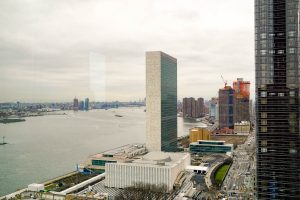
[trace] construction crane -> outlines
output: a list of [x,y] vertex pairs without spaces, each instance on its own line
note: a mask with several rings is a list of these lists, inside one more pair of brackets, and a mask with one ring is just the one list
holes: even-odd
[[224,79],[222,75],[221,76],[221,77],[225,85],[226,88],[227,85],[227,80]]

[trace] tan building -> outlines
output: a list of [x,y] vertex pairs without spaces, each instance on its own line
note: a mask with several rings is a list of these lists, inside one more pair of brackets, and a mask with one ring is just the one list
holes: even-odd
[[246,121],[242,121],[241,123],[235,123],[234,126],[234,132],[235,134],[246,135],[250,133],[250,122]]
[[210,140],[210,132],[207,128],[199,127],[195,127],[190,129],[189,134],[190,142],[197,142],[199,140]]

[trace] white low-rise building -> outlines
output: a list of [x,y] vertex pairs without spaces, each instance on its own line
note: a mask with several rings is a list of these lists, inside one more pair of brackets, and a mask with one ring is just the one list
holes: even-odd
[[44,184],[33,183],[29,185],[28,184],[28,189],[27,190],[29,191],[38,192],[42,190],[44,190]]
[[105,185],[109,187],[122,188],[133,186],[140,184],[144,185],[148,184],[155,185],[162,185],[166,186],[168,191],[173,190],[173,186],[179,172],[186,169],[186,168],[190,163],[190,155],[187,153],[180,153],[158,152],[150,152],[144,156],[130,163],[106,163],[105,168],[106,174]]

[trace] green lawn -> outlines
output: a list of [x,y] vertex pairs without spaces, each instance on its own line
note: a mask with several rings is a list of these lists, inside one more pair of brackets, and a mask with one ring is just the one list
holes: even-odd
[[215,180],[217,184],[219,184],[223,181],[224,177],[226,174],[230,166],[229,164],[224,164],[223,166],[219,168],[217,172],[215,174]]

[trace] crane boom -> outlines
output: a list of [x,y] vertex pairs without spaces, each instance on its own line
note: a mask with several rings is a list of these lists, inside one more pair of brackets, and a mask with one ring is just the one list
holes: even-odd
[[222,75],[221,76],[221,77],[224,83],[225,87],[227,86],[227,80],[224,79]]

